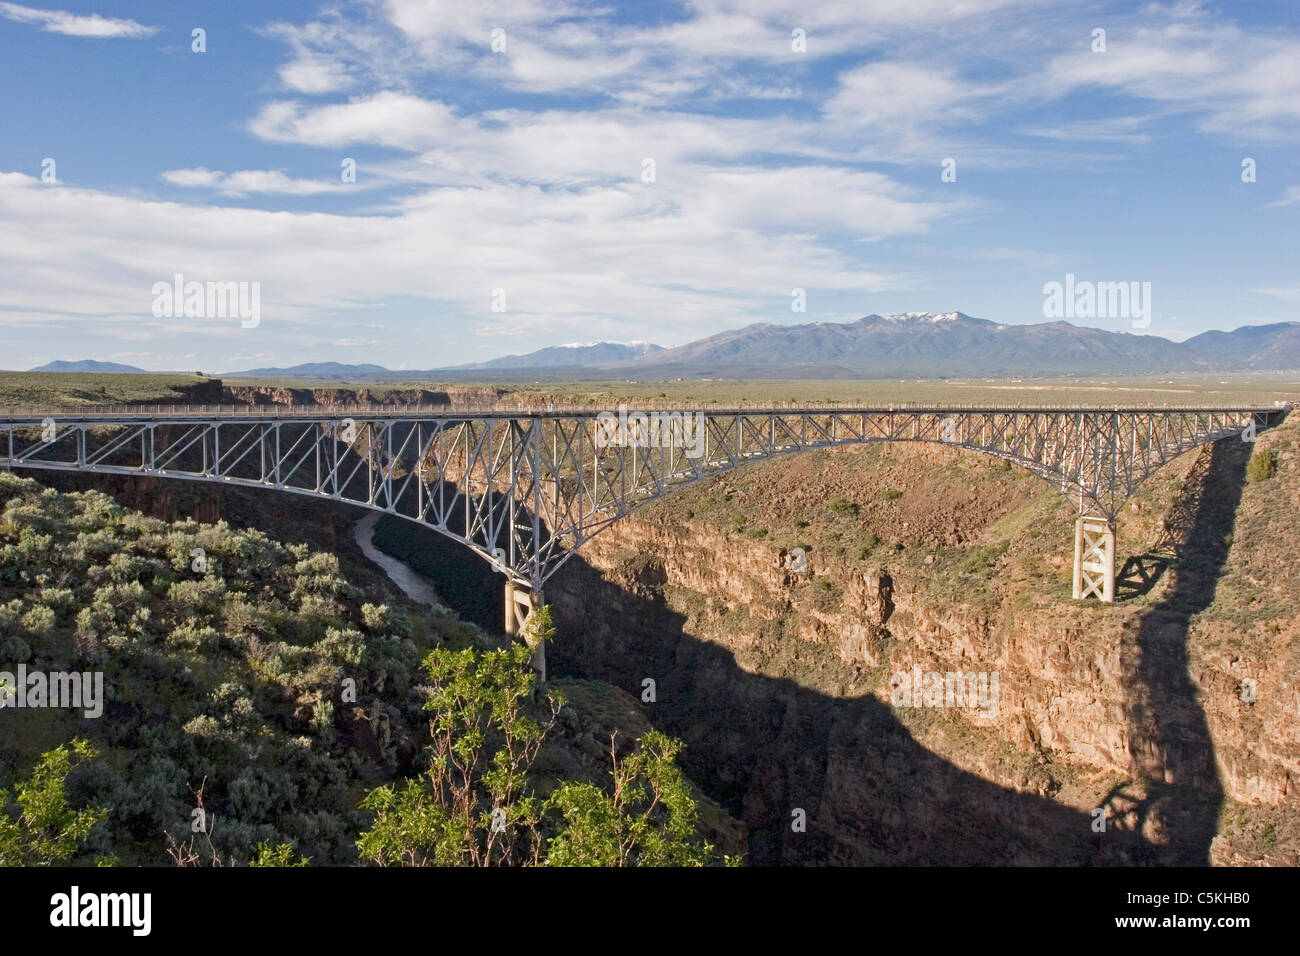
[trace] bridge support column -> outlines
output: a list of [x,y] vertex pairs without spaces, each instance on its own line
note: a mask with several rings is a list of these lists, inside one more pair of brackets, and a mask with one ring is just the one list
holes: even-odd
[[519,587],[511,580],[507,580],[505,587],[505,634],[514,637],[523,636],[533,649],[531,664],[538,675],[539,683],[545,683],[546,675],[545,646],[541,640],[528,633],[527,625],[534,611],[544,605],[544,597],[541,591],[532,591]]
[[1110,603],[1114,601],[1115,587],[1115,534],[1112,522],[1104,517],[1090,516],[1080,516],[1076,523],[1073,581],[1073,598],[1077,600],[1095,596],[1103,602]]

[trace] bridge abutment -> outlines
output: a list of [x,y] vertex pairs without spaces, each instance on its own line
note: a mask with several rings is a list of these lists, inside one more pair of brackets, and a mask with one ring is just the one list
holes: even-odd
[[1107,518],[1083,514],[1077,519],[1074,551],[1073,598],[1079,600],[1094,596],[1106,603],[1113,603],[1115,593],[1115,533],[1113,523]]

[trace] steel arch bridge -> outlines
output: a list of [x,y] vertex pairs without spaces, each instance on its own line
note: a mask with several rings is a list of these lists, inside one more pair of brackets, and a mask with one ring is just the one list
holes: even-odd
[[1114,556],[1113,520],[1118,508],[1146,476],[1190,447],[1232,436],[1250,437],[1287,414],[1277,407],[819,407],[666,408],[613,412],[574,407],[537,409],[345,406],[335,407],[193,406],[10,410],[0,421],[0,465],[6,467],[154,476],[268,488],[343,501],[413,520],[466,545],[507,576],[507,632],[517,633],[529,608],[537,606],[545,582],[584,542],[628,513],[679,488],[757,461],[811,449],[889,441],[936,442],[1004,458],[1043,476],[1081,503],[1075,550],[1075,596],[1113,600]]

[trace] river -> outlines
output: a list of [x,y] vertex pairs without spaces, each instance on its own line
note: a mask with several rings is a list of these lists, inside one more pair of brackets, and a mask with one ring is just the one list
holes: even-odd
[[432,586],[402,562],[379,550],[373,543],[373,534],[376,523],[383,516],[378,512],[370,512],[354,525],[354,538],[367,559],[382,568],[393,583],[412,600],[430,607],[444,606]]

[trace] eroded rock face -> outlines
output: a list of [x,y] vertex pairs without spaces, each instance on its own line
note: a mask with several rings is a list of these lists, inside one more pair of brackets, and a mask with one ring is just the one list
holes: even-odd
[[[656,680],[656,701],[644,706],[655,723],[686,741],[684,760],[692,775],[744,825],[749,836],[748,859],[754,864],[1082,864],[1096,860],[1098,852],[1087,815],[1045,797],[1035,770],[974,760],[966,767],[920,744],[883,701],[868,692],[859,652],[888,661],[890,638],[881,630],[866,625],[845,639],[822,630],[780,633],[775,621],[729,618],[706,640],[694,634],[696,617],[685,617],[661,598],[674,588],[675,564],[666,562],[660,593],[629,585],[623,564],[602,575],[580,564],[556,577],[547,591],[561,636],[549,658],[555,673],[580,673],[636,692],[646,677]],[[1126,862],[1140,861],[1143,848],[1127,838],[1115,841],[1115,851]],[[793,830],[797,813],[807,820],[806,830]],[[729,577],[726,566],[718,562],[719,577]]]
[[893,578],[884,568],[867,570],[860,579],[854,578],[850,583],[850,598],[857,598],[860,606],[871,624],[877,627],[885,626],[894,610],[893,595]]
[[222,382],[218,379],[208,379],[188,385],[176,389],[184,395],[184,400],[192,404],[210,404],[219,403],[222,399]]

